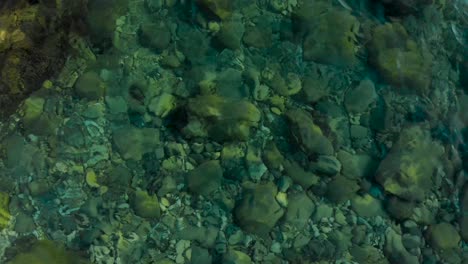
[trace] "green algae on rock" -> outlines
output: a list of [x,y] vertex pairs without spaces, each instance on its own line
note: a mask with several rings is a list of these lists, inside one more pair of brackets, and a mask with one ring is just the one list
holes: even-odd
[[81,98],[92,100],[96,100],[103,97],[105,93],[106,89],[106,85],[105,84],[96,72],[92,71],[88,71],[79,77],[74,87],[75,89],[75,93]]
[[398,87],[406,87],[413,89],[419,93],[427,93],[431,82],[431,71],[432,57],[429,52],[420,48],[416,42],[410,38],[405,28],[400,23],[388,23],[378,26],[373,29],[372,38],[368,46],[370,55],[369,62],[376,68],[386,81]]
[[353,66],[358,61],[356,55],[359,49],[357,38],[360,24],[356,17],[350,14],[348,10],[341,10],[335,7],[328,1],[323,1],[298,1],[299,3],[295,8],[293,12],[293,17],[298,20],[301,30],[305,35],[303,42],[303,59],[341,67],[344,66]]
[[299,144],[306,154],[314,154],[331,155],[334,153],[334,149],[332,143],[324,136],[320,127],[315,124],[310,116],[305,110],[298,109],[287,110],[286,115],[291,125],[291,133],[295,141]]
[[49,240],[41,240],[34,243],[28,251],[17,254],[11,261],[7,262],[9,264],[47,264],[51,263],[58,264],[83,264],[90,263],[81,256],[71,251],[66,250],[63,245],[54,242]]
[[210,137],[214,139],[223,141],[228,140],[237,140],[244,141],[248,139],[252,128],[257,127],[261,117],[261,113],[255,105],[245,100],[236,100],[225,98],[215,95],[204,95],[189,99],[187,109],[189,117],[189,122],[183,130],[184,134],[190,137]]
[[11,216],[9,211],[9,207],[10,199],[8,194],[6,193],[0,192],[0,230],[1,230],[7,227],[11,219]]
[[132,199],[131,204],[135,214],[141,217],[151,219],[156,219],[160,217],[161,211],[158,198],[155,194],[151,195],[145,191],[139,190],[134,193]]
[[187,184],[190,191],[196,194],[201,195],[208,195],[219,188],[221,181],[223,177],[223,170],[221,166],[219,161],[215,160],[211,160],[213,161],[208,161],[201,164],[196,168],[188,173],[186,177]]
[[275,197],[277,193],[277,188],[272,182],[261,184],[249,184],[244,191],[243,197],[236,206],[235,211],[235,217],[241,228],[248,232],[264,236],[274,227],[279,219],[283,216],[284,212],[276,200]]
[[458,247],[458,243],[459,243],[461,239],[459,233],[452,224],[444,222],[433,225],[429,228],[427,232],[428,241],[434,249],[439,250],[447,250],[452,249]]
[[387,192],[409,201],[419,201],[423,200],[431,188],[434,186],[432,176],[435,170],[442,165],[440,159],[444,152],[443,148],[439,143],[432,140],[430,134],[418,126],[413,126],[405,129],[401,132],[400,137],[387,156],[381,163],[376,173],[376,179],[384,188]]
[[138,34],[139,34],[139,40],[142,46],[149,48],[158,52],[161,52],[169,46],[171,39],[171,33],[169,27],[162,21],[155,23],[145,23],[140,26]]
[[159,130],[150,128],[138,128],[131,126],[125,126],[115,130],[113,133],[113,138],[115,146],[117,150],[125,160],[141,160],[143,155],[151,151],[159,145],[160,141],[159,134]]

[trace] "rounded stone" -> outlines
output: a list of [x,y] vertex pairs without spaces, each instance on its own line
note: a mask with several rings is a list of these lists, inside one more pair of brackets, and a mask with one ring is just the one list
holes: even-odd
[[149,195],[146,191],[142,191],[140,190],[135,192],[134,196],[131,202],[132,207],[136,215],[140,216],[140,217],[152,219],[155,218],[159,218],[161,213],[158,198],[156,195]]
[[439,250],[445,250],[454,248],[458,247],[458,245],[461,239],[459,234],[457,230],[456,230],[454,226],[448,223],[440,223],[430,227],[427,236],[428,236],[428,240],[430,244],[434,249]]

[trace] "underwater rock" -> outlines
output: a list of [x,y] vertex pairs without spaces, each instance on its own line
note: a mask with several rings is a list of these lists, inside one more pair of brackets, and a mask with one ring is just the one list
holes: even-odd
[[201,64],[206,63],[205,61],[207,56],[206,55],[210,48],[210,38],[206,33],[183,24],[179,24],[178,28],[177,33],[180,39],[177,43],[180,50],[187,59],[193,64]]
[[141,129],[131,126],[125,126],[115,130],[113,133],[113,139],[115,146],[117,150],[124,159],[129,160],[141,160],[143,155],[151,151],[159,145],[159,130],[150,128],[141,128]]
[[223,97],[235,99],[242,99],[248,97],[249,92],[248,92],[247,88],[244,84],[242,78],[242,71],[232,68],[227,68],[218,75],[216,82],[216,88],[217,94]]
[[356,181],[352,180],[340,175],[334,177],[330,183],[328,183],[326,192],[325,197],[331,201],[337,203],[342,203],[351,199],[356,195],[357,190],[359,190],[359,186]]
[[366,194],[361,196],[359,195],[355,196],[351,201],[351,207],[360,217],[364,217],[368,218],[378,216],[384,216],[385,214],[381,201],[375,198],[368,194]]
[[252,128],[257,127],[261,117],[261,113],[255,105],[245,100],[236,100],[224,98],[216,95],[205,95],[189,99],[187,109],[189,117],[189,122],[183,130],[184,134],[190,137],[210,137],[216,140],[224,141],[227,140],[237,140],[244,141],[248,139]]
[[341,173],[345,176],[349,178],[359,179],[360,178],[365,178],[373,174],[376,169],[378,165],[378,161],[375,160],[371,157],[365,154],[352,154],[341,149],[337,154],[338,159],[342,165]]
[[232,249],[228,249],[228,250],[223,256],[222,263],[229,264],[251,264],[252,262],[251,258],[246,253],[236,250]]
[[374,28],[372,34],[372,38],[368,45],[369,51],[369,60],[370,64],[377,68],[378,71],[387,82],[398,87],[406,87],[414,90],[420,93],[427,93],[431,82],[431,71],[432,57],[429,52],[421,49],[415,41],[411,39],[403,26],[398,23],[388,23]]
[[400,233],[396,231],[390,227],[386,232],[385,237],[384,253],[389,261],[393,264],[401,263],[410,264],[418,264],[419,262],[418,257],[413,255],[407,251],[408,250],[404,247]]
[[287,110],[286,115],[290,123],[291,127],[291,133],[294,139],[300,146],[304,151],[308,155],[316,154],[327,155],[331,155],[335,152],[331,142],[323,135],[322,131],[313,121],[309,114],[303,110],[299,109]]
[[353,66],[357,61],[356,54],[358,50],[357,38],[356,36],[359,30],[360,25],[357,19],[347,11],[332,9],[325,13],[315,17],[308,21],[307,28],[309,28],[309,32],[306,36],[303,43],[304,57],[305,60],[311,60],[320,63],[338,66]]
[[294,226],[297,230],[301,230],[305,227],[315,210],[315,205],[313,201],[309,198],[305,192],[300,192],[296,193],[292,193],[288,198],[288,204],[284,219],[284,222],[289,225]]
[[203,163],[193,170],[188,173],[186,177],[187,185],[190,191],[196,194],[201,195],[208,195],[220,187],[223,176],[223,170],[221,166],[219,161],[215,160],[211,160]]
[[406,201],[395,196],[390,196],[387,202],[386,209],[386,210],[392,217],[396,219],[401,220],[409,219],[413,214],[413,212],[415,208],[415,203],[410,201]]
[[229,19],[224,21],[221,25],[220,31],[216,35],[217,40],[225,47],[234,50],[241,48],[242,40],[245,30],[245,27],[242,21],[242,16],[236,13]]
[[68,36],[75,33],[71,27],[77,23],[84,16],[77,11],[83,9],[83,3],[78,1],[65,7],[44,8],[39,4],[31,4],[35,1],[2,1],[0,9],[5,2],[7,7],[0,10],[0,102],[1,107],[0,118],[6,117],[15,111],[19,103],[33,92],[41,88],[42,84],[61,70],[68,56]]
[[266,145],[263,152],[262,158],[266,165],[270,171],[280,169],[285,159],[278,149],[276,145],[273,141],[269,141]]
[[292,72],[289,72],[283,76],[278,71],[273,74],[272,78],[266,79],[265,82],[277,93],[282,96],[290,96],[299,93],[302,89],[302,83],[299,75]]
[[138,33],[139,37],[139,41],[142,46],[160,52],[167,48],[169,46],[171,39],[171,33],[169,27],[162,21],[155,23],[145,23],[141,24]]
[[33,217],[23,212],[20,212],[15,218],[15,225],[14,230],[19,233],[21,234],[33,232],[36,228]]
[[9,195],[6,193],[0,192],[0,230],[1,230],[7,227],[10,221],[11,217],[9,210],[9,206],[10,200]]
[[318,176],[311,172],[307,171],[306,171],[296,162],[292,160],[285,160],[283,163],[284,169],[287,175],[292,179],[294,183],[301,185],[304,189],[307,189],[314,185],[318,183],[319,179]]
[[418,12],[423,9],[426,5],[434,4],[434,0],[381,0],[378,2],[380,2],[384,5],[385,9],[384,10],[386,15],[391,16],[404,16]]
[[131,204],[135,214],[141,217],[151,219],[156,219],[160,217],[161,211],[158,198],[155,194],[150,195],[145,191],[139,190],[134,192],[131,202]]
[[386,191],[403,199],[410,201],[420,201],[424,199],[427,193],[434,184],[432,178],[436,169],[442,165],[440,159],[444,152],[444,148],[439,143],[432,140],[429,132],[418,126],[412,126],[401,131],[398,141],[394,145],[387,156],[380,164],[376,174],[376,181],[381,184]]
[[63,245],[57,243],[52,241],[46,240],[41,240],[34,243],[31,248],[24,252],[18,254],[10,261],[6,263],[11,264],[46,264],[50,263],[59,264],[85,264],[90,262],[79,255],[77,253],[66,250]]
[[199,264],[212,263],[212,257],[207,249],[194,245],[192,245],[191,248],[191,256],[190,263],[193,264]]
[[325,174],[323,175],[333,176],[337,174],[341,171],[341,164],[339,160],[333,156],[325,155],[319,155],[316,161],[310,163],[309,165],[312,170],[319,174]]
[[114,32],[116,27],[116,20],[127,12],[128,8],[128,0],[113,0],[110,2],[107,0],[94,0],[92,1],[85,1],[88,2],[87,10],[86,23],[89,29],[90,38],[95,45],[103,50],[107,49],[111,47],[114,36]]
[[215,15],[222,20],[226,19],[230,17],[232,12],[232,5],[233,1],[229,0],[197,0],[196,2],[207,11],[208,11]]
[[272,31],[271,26],[268,21],[260,20],[257,24],[248,26],[245,28],[245,32],[242,39],[245,45],[250,47],[259,48],[257,49],[267,48],[271,47],[273,40],[273,35]]
[[234,211],[235,217],[241,228],[247,232],[262,236],[266,236],[271,229],[275,226],[277,222],[283,215],[284,211],[275,199],[277,192],[276,186],[273,183],[269,182],[268,183],[256,184],[250,184],[250,186],[245,186],[242,199],[238,202]]
[[316,71],[312,71],[312,72],[303,77],[302,84],[303,89],[302,90],[302,94],[304,99],[308,102],[317,102],[321,99],[325,97],[329,94],[330,87],[328,84],[330,79],[324,76],[323,76]]
[[428,241],[433,248],[438,251],[447,250],[457,248],[459,243],[461,239],[459,233],[452,224],[444,222],[433,225],[429,228],[426,235],[427,235]]
[[104,96],[106,90],[106,86],[105,84],[97,73],[93,71],[88,71],[79,77],[76,82],[74,88],[75,93],[81,98],[92,100],[96,100]]
[[365,264],[386,264],[390,263],[388,261],[378,249],[372,246],[368,245],[360,246],[356,245],[351,247],[349,251],[352,256],[354,261],[358,263]]
[[148,106],[148,110],[157,116],[163,118],[169,115],[171,112],[176,106],[176,99],[172,94],[166,93],[162,93],[162,94],[152,99],[151,100]]
[[354,114],[359,113],[365,112],[369,107],[377,98],[377,96],[373,82],[370,80],[366,79],[362,80],[358,86],[351,89],[347,92],[344,99],[344,103],[347,111]]

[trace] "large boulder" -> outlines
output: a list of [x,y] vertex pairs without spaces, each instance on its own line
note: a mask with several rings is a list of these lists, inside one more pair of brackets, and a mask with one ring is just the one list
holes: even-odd
[[189,137],[209,137],[213,139],[221,141],[232,140],[239,140],[244,141],[248,139],[252,128],[257,127],[261,117],[261,113],[257,107],[251,103],[245,100],[228,99],[217,95],[204,95],[190,99],[187,106],[189,121],[187,125],[183,128],[183,133]]
[[275,199],[277,192],[277,188],[272,182],[267,182],[269,183],[246,186],[246,188],[242,198],[237,205],[235,209],[235,218],[242,229],[248,232],[264,236],[275,226],[277,222],[283,215],[284,211]]
[[405,200],[414,201],[419,201],[423,200],[428,192],[434,184],[433,177],[435,170],[441,166],[441,157],[444,152],[444,148],[438,142],[432,141],[430,133],[418,126],[414,126],[405,129],[401,132],[399,140],[395,143],[387,157],[381,162],[376,173],[376,179],[383,187],[388,192]]
[[417,92],[422,93],[427,92],[431,83],[431,70],[432,58],[429,52],[420,48],[420,47],[414,40],[410,38],[405,28],[400,23],[388,23],[374,28],[372,34],[372,38],[368,45],[369,51],[369,61],[379,72],[384,79],[391,84],[400,87],[408,88]]
[[332,144],[328,138],[323,135],[321,128],[314,123],[311,117],[308,113],[303,110],[299,109],[292,109],[286,112],[286,114],[291,126],[291,133],[293,138],[299,145],[304,151],[307,154],[312,154],[331,155],[335,152]]

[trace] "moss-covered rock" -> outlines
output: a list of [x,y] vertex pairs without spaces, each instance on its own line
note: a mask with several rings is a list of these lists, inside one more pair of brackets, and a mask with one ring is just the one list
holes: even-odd
[[273,141],[269,141],[266,145],[263,152],[262,158],[265,163],[270,170],[276,170],[280,169],[283,164],[285,160],[285,159],[278,149],[276,145]]
[[[305,29],[308,33],[305,38],[303,43],[304,59],[311,60],[321,63],[339,66],[353,66],[357,61],[356,54],[358,50],[358,45],[356,35],[358,33],[360,25],[357,19],[346,10],[339,10],[334,8],[324,1],[305,1],[296,8],[295,14],[301,21]],[[306,15],[306,10],[312,11]]]
[[0,230],[1,230],[8,226],[8,225],[10,221],[11,217],[9,210],[9,205],[10,199],[8,194],[6,193],[0,192]]
[[444,223],[439,223],[430,227],[427,232],[427,237],[430,244],[434,249],[439,251],[452,249],[457,247],[461,239],[459,234],[455,227],[449,223],[443,222]]
[[248,139],[252,128],[257,127],[261,114],[255,105],[245,100],[237,100],[224,98],[216,95],[205,95],[190,99],[187,107],[187,111],[189,116],[189,122],[183,130],[184,134],[190,137],[210,137],[216,140],[224,141],[227,140],[239,140],[244,141]]
[[171,32],[168,26],[162,21],[155,23],[145,23],[141,24],[138,32],[140,44],[145,47],[159,52],[165,49],[169,46],[171,39]]
[[347,111],[354,114],[362,113],[369,109],[369,107],[377,98],[377,94],[375,90],[374,83],[370,80],[366,79],[361,81],[359,85],[351,89],[346,93],[344,101]]
[[331,201],[337,203],[342,203],[353,198],[356,194],[359,187],[356,181],[352,180],[340,175],[334,177],[332,181],[327,185],[326,197]]
[[376,179],[384,188],[388,192],[403,199],[411,201],[421,201],[434,184],[433,179],[434,172],[441,164],[441,156],[444,152],[443,148],[438,142],[432,141],[430,133],[418,126],[414,126],[405,129],[401,132],[400,137],[387,156],[381,163],[376,173]]
[[352,256],[354,261],[358,263],[367,264],[389,264],[388,260],[384,257],[383,253],[376,248],[371,246],[354,246],[350,248],[350,253]]
[[96,72],[92,71],[88,71],[79,77],[74,87],[75,94],[81,98],[92,100],[96,100],[102,98],[104,95],[106,90],[106,86],[105,84]]
[[431,82],[431,70],[432,59],[430,53],[421,49],[415,41],[411,39],[403,26],[398,23],[388,23],[376,27],[373,31],[371,40],[368,45],[370,54],[369,61],[379,72],[386,81],[396,86],[409,88],[421,93],[427,92]]
[[159,146],[159,130],[150,128],[141,128],[141,129],[131,126],[125,126],[115,130],[113,133],[113,138],[114,144],[117,150],[124,159],[129,160],[141,160],[142,156],[147,153],[153,151],[155,147]]
[[243,23],[241,15],[233,15],[231,18],[223,22],[220,28],[220,30],[217,34],[216,38],[221,44],[227,48],[235,50],[240,48],[242,43],[242,38],[245,31],[245,27]]
[[229,249],[223,256],[222,263],[229,264],[251,264],[252,262],[251,258],[245,253],[244,252],[232,249]]
[[314,185],[318,183],[319,179],[317,175],[316,175],[312,172],[304,170],[298,163],[292,160],[285,160],[283,163],[284,168],[286,175],[287,175],[292,179],[294,183],[301,185],[304,189],[307,189]]
[[134,193],[132,198],[131,203],[133,209],[136,215],[144,218],[153,219],[159,218],[161,213],[160,211],[160,207],[158,198],[155,194],[151,195],[145,191],[139,190]]
[[288,196],[288,203],[287,210],[285,214],[284,220],[286,224],[293,226],[298,230],[302,230],[306,225],[308,223],[309,219],[315,210],[315,205],[313,201],[309,198],[305,192],[300,192],[298,193],[294,193]]
[[197,0],[196,2],[206,11],[207,11],[212,14],[213,14],[222,20],[229,18],[231,16],[233,7],[233,1],[229,0]]
[[324,136],[320,127],[315,124],[309,114],[303,110],[298,109],[287,110],[286,115],[291,125],[291,133],[294,139],[300,146],[306,154],[312,155],[313,154],[332,155],[334,151],[332,143]]
[[33,244],[31,248],[28,251],[19,253],[11,260],[6,263],[11,264],[47,264],[51,263],[58,264],[84,264],[89,262],[82,257],[76,253],[66,250],[63,245],[47,240],[40,240]]
[[381,201],[375,198],[368,194],[364,194],[366,195],[359,196],[355,196],[351,201],[351,207],[357,214],[358,215],[362,217],[367,217],[384,216],[385,214]]
[[245,231],[263,236],[267,235],[269,231],[273,228],[284,213],[284,211],[280,206],[276,200],[275,197],[277,193],[277,188],[273,183],[269,182],[269,183],[246,186],[245,187],[243,196],[236,206],[234,213],[237,221],[241,227]]
[[221,166],[219,161],[215,160],[205,162],[200,165],[195,169],[189,172],[186,178],[187,184],[190,191],[196,194],[201,195],[208,195],[220,187],[223,176],[223,170]]

